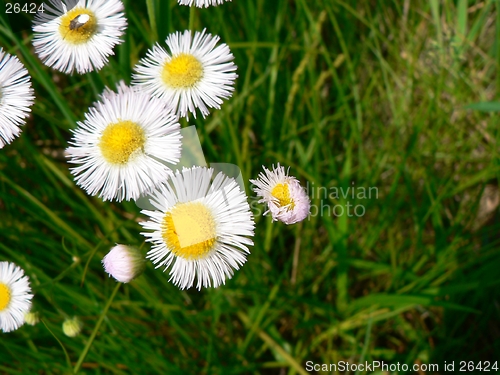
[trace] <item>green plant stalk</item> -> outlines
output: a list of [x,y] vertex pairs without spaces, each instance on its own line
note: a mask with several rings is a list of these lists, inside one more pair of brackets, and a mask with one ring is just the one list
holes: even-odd
[[151,36],[153,40],[154,43],[158,40],[157,27],[155,8],[154,0],[146,0],[147,10],[150,24],[151,32]]
[[189,19],[189,24],[188,29],[192,31],[194,30],[195,16],[196,16],[195,11],[196,13],[196,8],[195,6],[191,6],[190,8]]
[[[284,349],[270,336],[265,332],[259,329],[257,329],[258,336],[270,347],[272,347],[277,352],[281,355],[291,368],[301,375],[307,375],[307,373],[299,363]],[[250,320],[247,315],[242,312],[238,312],[237,314],[240,319],[248,328],[251,324]]]
[[71,361],[67,351],[62,343],[58,338],[47,325],[43,319],[40,320],[50,333],[56,340],[59,344],[63,350],[63,353],[64,351],[66,361],[70,369],[71,369]]
[[50,218],[52,223],[53,223],[66,232],[71,235],[74,239],[82,244],[88,248],[92,248],[91,244],[82,236],[77,232],[73,230],[71,226],[67,224],[61,219],[57,215],[34,196],[26,190],[21,187],[11,180],[5,175],[2,173],[0,173],[0,181],[5,181],[11,188],[15,190],[28,201],[38,208],[43,212]]
[[73,372],[76,375],[80,369],[83,362],[96,336],[112,302],[122,283],[117,283],[104,309],[94,329],[75,366]]

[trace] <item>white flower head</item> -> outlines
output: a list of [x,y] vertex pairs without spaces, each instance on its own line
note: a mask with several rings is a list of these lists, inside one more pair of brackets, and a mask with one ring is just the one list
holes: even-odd
[[28,277],[26,276],[21,268],[13,263],[5,262],[0,262],[0,331],[9,332],[17,329],[25,323],[25,314],[30,311],[32,295]]
[[150,200],[156,211],[144,210],[140,212],[150,217],[148,221],[140,223],[148,232],[142,233],[153,245],[147,256],[157,267],[165,267],[164,271],[171,266],[170,279],[175,285],[183,289],[192,287],[196,276],[198,290],[202,287],[218,287],[233,276],[233,269],[237,269],[244,264],[249,251],[247,245],[254,245],[250,238],[254,233],[254,222],[246,196],[234,179],[226,176],[220,171],[211,183],[213,168],[193,167],[176,173],[167,184],[162,186],[154,192]]
[[145,260],[140,251],[135,247],[118,244],[110,250],[110,251],[102,260],[105,272],[107,273],[118,281],[126,284],[142,274],[145,268]]
[[181,137],[179,120],[166,106],[164,102],[137,89],[128,87],[121,83],[117,93],[107,89],[85,115],[85,120],[78,123],[78,127],[73,131],[74,136],[67,151],[70,162],[79,166],[71,168],[77,184],[86,190],[89,195],[98,195],[104,200],[138,199],[141,195],[151,192],[155,187],[168,179],[172,172],[163,162],[175,164],[179,161],[181,152]]
[[226,1],[232,1],[230,0],[178,0],[179,4],[182,5],[194,6],[199,7],[203,7],[216,6],[222,4]]
[[14,140],[21,132],[20,126],[25,124],[25,119],[29,116],[30,108],[34,102],[34,92],[31,83],[29,74],[27,70],[17,57],[4,52],[0,47],[0,149]]
[[38,12],[34,20],[34,33],[33,44],[36,52],[45,65],[68,74],[76,70],[80,74],[101,69],[108,61],[108,56],[114,55],[113,50],[114,46],[123,42],[120,38],[124,33],[127,26],[127,21],[124,15],[124,4],[119,0],[50,0],[50,4],[45,4],[45,12]]
[[279,220],[286,224],[293,224],[303,220],[310,214],[310,200],[305,191],[296,178],[288,175],[284,168],[278,162],[278,166],[271,171],[263,167],[265,173],[260,172],[257,180],[249,180],[257,187],[253,189],[260,198],[259,203],[266,203],[269,209],[264,214],[271,213],[273,221]]
[[192,39],[191,31],[177,32],[169,35],[166,40],[169,51],[157,44],[148,52],[146,57],[140,60],[134,69],[137,73],[133,75],[133,83],[139,86],[151,94],[166,100],[169,104],[180,117],[188,117],[190,111],[196,119],[196,107],[200,110],[204,118],[209,114],[209,108],[215,108],[219,109],[224,99],[231,97],[234,87],[234,82],[237,77],[236,66],[232,61],[234,58],[227,45],[223,43],[216,47],[219,37],[197,31]]

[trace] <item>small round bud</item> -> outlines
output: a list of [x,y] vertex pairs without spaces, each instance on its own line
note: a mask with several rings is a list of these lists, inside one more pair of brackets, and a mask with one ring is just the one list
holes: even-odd
[[71,337],[75,337],[80,333],[83,326],[82,322],[76,317],[74,317],[70,319],[67,319],[64,321],[62,326],[63,332],[66,336]]
[[40,316],[38,312],[30,312],[32,311],[25,313],[25,323],[26,323],[33,326],[40,322]]
[[135,247],[118,244],[110,250],[110,251],[102,260],[105,272],[120,282],[127,283],[134,279],[142,274],[145,268],[145,259],[139,250]]

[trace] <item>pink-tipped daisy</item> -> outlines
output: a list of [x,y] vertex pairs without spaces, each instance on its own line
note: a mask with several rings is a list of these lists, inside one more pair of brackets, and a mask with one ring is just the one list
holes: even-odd
[[260,172],[257,180],[250,180],[256,187],[253,189],[260,198],[259,203],[266,203],[269,209],[264,214],[271,213],[273,221],[279,220],[286,224],[293,224],[303,220],[310,214],[310,200],[305,191],[296,178],[288,175],[284,168],[279,165],[271,171],[264,167],[264,173]]

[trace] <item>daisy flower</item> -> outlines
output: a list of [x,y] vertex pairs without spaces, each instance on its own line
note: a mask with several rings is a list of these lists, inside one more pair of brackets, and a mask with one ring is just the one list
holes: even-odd
[[195,276],[197,279],[197,288],[214,286],[218,287],[233,276],[233,269],[237,269],[245,263],[249,245],[254,243],[246,236],[253,236],[254,222],[246,196],[234,179],[226,176],[221,172],[211,181],[214,169],[202,167],[192,167],[177,171],[172,179],[153,193],[150,202],[155,207],[154,211],[146,210],[140,211],[149,217],[149,221],[140,223],[148,232],[142,233],[153,246],[146,256],[158,267],[165,267],[164,271],[172,265],[170,272],[170,280],[181,289],[193,287]]
[[0,262],[0,331],[9,332],[18,329],[25,321],[25,314],[30,311],[32,295],[28,277],[24,275],[24,271],[18,266],[9,262]]
[[127,23],[124,13],[124,4],[119,0],[50,0],[50,4],[45,4],[45,12],[38,12],[34,20],[34,33],[33,44],[36,52],[44,64],[67,74],[71,73],[75,70],[80,74],[101,69],[108,61],[108,56],[114,54],[113,50],[114,46],[123,42],[120,38],[124,33]]
[[181,143],[180,125],[176,116],[166,107],[164,102],[134,88],[127,87],[122,82],[117,93],[107,89],[85,115],[85,120],[78,123],[78,127],[73,131],[74,135],[67,150],[67,155],[71,163],[79,165],[71,169],[77,184],[86,190],[89,195],[98,195],[104,200],[124,200],[137,199],[143,194],[149,193],[158,185],[168,179],[171,169],[161,162],[176,163],[180,160]]
[[265,173],[260,172],[257,180],[249,180],[257,187],[253,189],[260,198],[259,203],[266,203],[269,209],[264,214],[271,213],[273,221],[279,220],[287,224],[293,224],[303,220],[310,214],[310,200],[305,191],[296,178],[288,175],[283,167],[279,165],[271,171],[263,167]]
[[29,74],[27,70],[17,57],[4,52],[0,47],[0,149],[12,142],[14,138],[20,134],[21,130],[19,126],[24,125],[26,119],[29,115],[30,107],[34,102],[34,92],[31,85]]
[[216,47],[219,37],[203,32],[196,32],[193,39],[190,31],[178,32],[169,35],[166,40],[169,51],[157,44],[148,52],[146,57],[140,60],[134,69],[137,73],[133,75],[134,83],[153,95],[167,100],[180,117],[187,117],[190,111],[196,119],[196,107],[200,110],[204,118],[209,112],[209,107],[219,109],[224,99],[231,97],[234,87],[234,82],[237,77],[235,65],[232,61],[234,57],[225,43]]
[[230,0],[178,0],[178,1],[180,5],[185,5],[192,6],[194,5],[201,8],[202,7],[216,6],[221,4],[225,1],[232,1]]

